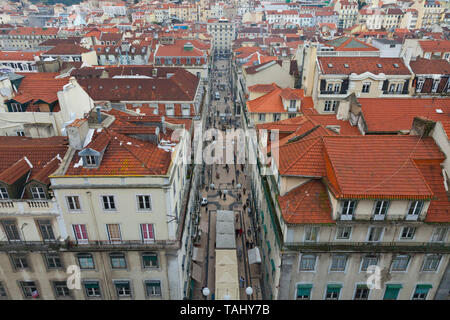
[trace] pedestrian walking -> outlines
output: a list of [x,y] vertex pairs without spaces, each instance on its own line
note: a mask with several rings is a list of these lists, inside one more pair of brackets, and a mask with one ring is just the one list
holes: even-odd
[[235,180],[233,179],[232,179],[232,185],[234,189]]
[[244,196],[246,193],[246,188],[244,186],[243,191]]
[[246,242],[246,248],[249,249],[250,243],[247,239]]
[[222,195],[222,191],[220,190],[218,191],[219,197],[220,199]]
[[241,227],[239,230],[239,236],[242,236],[243,231]]
[[239,280],[240,286],[240,288],[244,288],[245,284],[245,279],[242,275]]
[[245,212],[246,208],[246,204],[243,205],[243,209]]

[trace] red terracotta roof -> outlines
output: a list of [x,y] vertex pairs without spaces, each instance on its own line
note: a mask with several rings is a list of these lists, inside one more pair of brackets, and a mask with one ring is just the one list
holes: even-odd
[[450,201],[447,195],[444,185],[444,179],[441,167],[437,164],[423,163],[415,163],[425,178],[433,193],[435,197],[431,202],[426,214],[425,222],[450,222]]
[[439,52],[443,53],[446,52],[450,52],[450,40],[422,40],[418,42],[424,52]]
[[75,44],[59,44],[57,45],[46,52],[45,51],[44,55],[71,55],[80,54],[90,52],[90,50]]
[[[373,98],[360,98],[358,100],[361,105],[361,111],[367,126],[367,132],[379,132],[396,133],[403,130],[410,130],[413,122],[414,117],[418,116],[432,120],[445,122],[450,121],[450,99],[446,98],[407,98],[395,99]],[[442,110],[442,114],[436,111]]]
[[60,29],[56,28],[52,28],[44,27],[40,28],[36,27],[16,27],[10,31],[8,35],[41,35],[45,36],[56,35]]
[[301,100],[301,106],[300,108],[300,113],[304,107],[308,109],[313,107],[313,102],[311,97],[304,97],[304,93],[303,89],[285,89],[277,88],[262,96],[252,100],[247,101],[247,107],[249,112],[254,113],[283,113],[288,112],[283,105],[282,97],[288,97],[288,99]]
[[263,93],[267,93],[279,88],[275,83],[271,83],[273,84],[258,84],[248,87],[248,90],[251,92]]
[[450,64],[447,60],[441,59],[433,59],[433,60],[421,58],[417,58],[416,60],[410,60],[410,66],[414,74],[418,75],[423,74],[440,74],[438,75],[450,74]]
[[[383,73],[389,75],[409,75],[411,73],[401,58],[391,58],[369,57],[353,57],[350,59],[347,57],[317,57],[322,74],[349,74],[353,73],[360,74],[367,72],[371,72],[373,74],[378,74]],[[399,66],[397,68],[393,65]],[[348,64],[348,67],[344,66]]]
[[278,200],[284,221],[289,224],[328,223],[334,223],[331,216],[331,205],[327,190],[323,183],[319,180],[314,179],[301,185],[282,196],[278,196]]
[[35,51],[31,52],[19,51],[0,51],[0,61],[35,61],[35,57],[39,57],[44,51]]
[[421,139],[416,136],[325,136],[323,138],[325,149],[325,162],[327,170],[327,177],[330,188],[337,198],[352,199],[362,198],[383,199],[431,199],[435,196],[414,161],[423,160],[434,160],[438,163],[446,159],[431,137]]

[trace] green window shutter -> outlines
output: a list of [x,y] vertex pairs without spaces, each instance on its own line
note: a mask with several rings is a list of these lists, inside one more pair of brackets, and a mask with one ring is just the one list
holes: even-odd
[[267,235],[267,233],[268,233],[266,224],[264,224],[263,227],[265,235]]
[[418,285],[416,286],[416,290],[415,292],[419,294],[427,294],[428,292],[432,287],[432,285],[426,284],[421,284],[423,285]]
[[312,284],[301,284],[303,285],[298,285],[297,290],[297,296],[310,296],[310,293],[312,288]]
[[272,252],[271,251],[271,245],[269,241],[267,239],[266,244],[267,242],[268,253]]
[[327,292],[330,292],[339,293],[342,287],[342,285],[340,284],[331,284],[327,285]]
[[357,287],[357,289],[368,289],[368,286],[365,284],[358,284]]
[[261,219],[262,223],[264,223],[264,212],[262,210],[260,211]]
[[84,283],[85,287],[89,289],[94,288],[99,288],[99,286],[98,282],[88,282]]
[[402,285],[400,284],[388,284],[387,286],[386,284],[386,289],[385,294],[383,299],[386,300],[396,300],[399,292],[402,287]]
[[275,270],[275,264],[273,259],[270,260],[272,268],[272,272],[276,271]]

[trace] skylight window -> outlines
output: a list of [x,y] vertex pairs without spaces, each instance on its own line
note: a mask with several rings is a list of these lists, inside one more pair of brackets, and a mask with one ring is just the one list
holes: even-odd
[[333,66],[330,62],[328,65],[329,68],[332,68]]
[[346,68],[349,68],[349,65],[348,64],[344,64],[345,69]]
[[399,68],[399,65],[396,63],[392,65],[396,68]]
[[382,65],[381,64],[377,64],[378,69],[379,68],[382,68]]

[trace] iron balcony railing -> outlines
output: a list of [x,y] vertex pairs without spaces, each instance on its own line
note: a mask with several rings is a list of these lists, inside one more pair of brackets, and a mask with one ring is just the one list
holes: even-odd
[[450,253],[450,246],[448,243],[428,242],[355,242],[347,242],[344,240],[340,242],[284,242],[284,247],[288,249],[315,252],[345,251],[352,252],[403,252],[446,253]]

